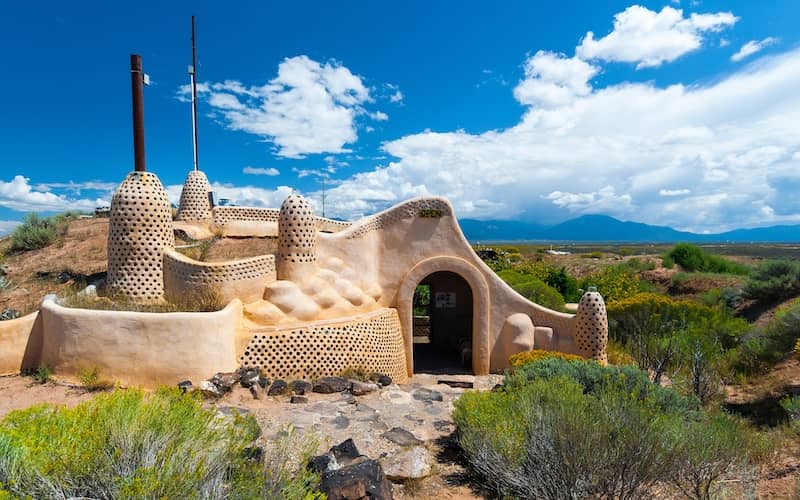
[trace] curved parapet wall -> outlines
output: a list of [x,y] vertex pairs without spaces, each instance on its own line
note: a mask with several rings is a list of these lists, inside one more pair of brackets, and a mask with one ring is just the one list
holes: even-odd
[[102,378],[119,382],[123,385],[154,388],[162,384],[173,385],[182,380],[201,380],[218,371],[233,371],[236,367],[236,337],[241,317],[242,303],[235,299],[223,309],[215,312],[144,313],[140,312],[95,310],[65,308],[46,298],[42,305],[43,335],[41,363],[51,368],[57,375],[76,376],[85,368],[99,367]]
[[384,308],[371,313],[337,320],[315,322],[293,327],[256,330],[239,359],[241,365],[260,367],[268,378],[277,378],[288,380],[301,378],[308,379],[337,375],[347,368],[363,368],[370,371],[388,375],[396,382],[402,383],[407,380],[406,358],[399,318],[396,309]]
[[162,253],[165,249],[174,247],[171,206],[164,189],[157,176],[150,172],[135,172],[130,173],[117,189],[112,197],[110,213],[108,241],[108,262],[107,287],[112,294],[117,294],[138,302],[156,301],[163,298],[163,282]]
[[212,219],[211,208],[211,198],[210,200],[211,188],[209,182],[206,176],[202,171],[196,170],[191,170],[187,176],[182,189],[176,221],[209,221]]
[[37,368],[39,364],[39,356],[41,348],[41,319],[38,311],[22,317],[10,320],[0,321],[0,375],[16,374],[23,370]]
[[[260,223],[273,223],[277,225],[280,216],[280,210],[272,208],[228,206],[217,206],[212,209],[213,215],[213,220],[216,225],[222,227],[235,223],[245,222]],[[352,225],[352,222],[339,221],[317,216],[315,218],[317,230],[322,232],[335,233],[346,229]],[[277,226],[273,234],[277,235]]]
[[184,298],[188,296],[217,296],[224,304],[237,297],[245,302],[252,302],[260,299],[266,286],[276,280],[275,256],[270,254],[244,259],[220,262],[202,262],[191,259],[174,250],[169,250],[164,253],[164,278],[165,294],[168,299]]
[[341,221],[335,220],[317,216],[315,217],[317,230],[321,232],[334,233],[344,230],[351,226],[353,222]]

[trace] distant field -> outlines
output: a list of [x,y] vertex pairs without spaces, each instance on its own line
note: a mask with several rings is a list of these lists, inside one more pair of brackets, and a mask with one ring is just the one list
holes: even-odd
[[[660,255],[672,248],[674,244],[637,244],[577,243],[573,244],[565,243],[529,242],[518,242],[497,242],[472,244],[476,247],[501,248],[517,248],[521,254],[529,254],[548,249],[566,251],[576,254],[590,254],[594,252],[627,255]],[[699,244],[698,246],[712,253],[722,255],[747,257],[755,260],[764,259],[800,259],[800,245],[794,244],[776,244],[761,243],[757,244]]]

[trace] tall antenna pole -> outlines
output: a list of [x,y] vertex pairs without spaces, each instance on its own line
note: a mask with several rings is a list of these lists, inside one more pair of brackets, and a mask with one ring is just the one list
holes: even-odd
[[193,163],[195,172],[199,169],[198,141],[197,118],[197,87],[196,83],[197,79],[197,64],[196,49],[195,16],[192,16],[192,64],[189,69],[189,73],[192,87],[192,119],[193,141]]
[[130,56],[131,66],[132,96],[133,126],[133,135],[135,166],[135,171],[142,172],[146,171],[144,125],[143,85],[145,76],[142,70],[142,59],[140,55],[133,54]]

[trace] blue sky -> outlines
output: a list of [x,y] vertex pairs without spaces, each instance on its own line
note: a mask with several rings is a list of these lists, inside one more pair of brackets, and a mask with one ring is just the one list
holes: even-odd
[[405,2],[399,5],[382,2],[138,2],[133,10],[111,2],[35,2],[7,4],[0,19],[3,77],[0,81],[0,231],[8,230],[29,211],[48,213],[108,203],[114,188],[132,168],[129,54],[140,53],[153,84],[145,89],[147,168],[158,174],[175,202],[192,163],[190,108],[185,91],[190,53],[190,15],[197,15],[200,95],[200,163],[218,195],[244,205],[277,206],[294,188],[310,198],[320,210],[322,178],[327,185],[327,216],[357,218],[418,195],[447,195],[462,218],[519,219],[548,224],[590,212],[702,232],[800,221],[800,91],[799,2],[793,1],[664,1],[658,2]]

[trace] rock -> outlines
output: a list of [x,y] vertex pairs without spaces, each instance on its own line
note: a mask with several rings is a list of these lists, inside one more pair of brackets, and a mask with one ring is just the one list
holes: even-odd
[[352,381],[350,391],[354,396],[362,396],[375,391],[380,388],[378,384],[367,383],[358,381]]
[[432,472],[432,468],[434,463],[434,459],[428,450],[422,446],[415,446],[390,455],[383,460],[383,464],[385,473],[388,478],[393,481],[404,481],[410,479],[420,479],[429,476]]
[[289,385],[290,390],[295,394],[300,395],[304,395],[312,391],[313,385],[309,382],[305,380],[294,380]]
[[347,379],[340,377],[322,377],[313,384],[313,392],[325,394],[328,394],[345,391],[350,387],[350,383]]
[[259,392],[257,388],[257,385],[249,385],[248,389],[251,394],[253,398],[253,399],[258,400],[260,399]]
[[177,386],[180,389],[182,393],[185,393],[192,390],[193,389],[193,385],[191,381],[189,380],[185,380],[178,383]]
[[260,377],[259,371],[256,368],[241,368],[237,371],[239,374],[240,378],[239,382],[242,387],[247,388],[257,385]]
[[0,320],[11,320],[19,317],[20,314],[18,310],[14,309],[4,309],[0,315]]
[[393,496],[391,484],[386,477],[380,464],[374,460],[366,460],[359,463],[324,473],[318,489],[327,495],[328,500],[358,500],[362,499],[383,500],[392,500]]
[[289,390],[288,385],[285,381],[279,379],[274,381],[270,387],[268,391],[268,396],[276,396],[288,394]]
[[308,470],[316,474],[322,474],[328,471],[332,471],[338,469],[339,465],[330,452],[324,454],[312,457],[306,466]]
[[350,423],[350,422],[349,418],[343,415],[339,415],[333,419],[332,422],[334,426],[338,429],[345,429],[349,427]]
[[341,443],[330,448],[330,451],[340,464],[348,464],[353,460],[361,456],[352,438],[349,438]]
[[198,390],[202,393],[204,397],[209,397],[218,398],[222,396],[223,392],[219,389],[217,385],[207,380],[199,382]]
[[474,383],[472,382],[453,380],[438,380],[436,384],[441,384],[446,385],[452,388],[461,388],[470,389],[474,388]]
[[356,404],[357,402],[356,398],[351,394],[346,393],[342,393],[341,398],[341,400],[349,404]]
[[414,391],[412,395],[414,399],[425,402],[439,402],[443,401],[443,397],[441,393],[437,391],[425,388],[421,388]]
[[384,387],[388,386],[392,384],[392,378],[387,375],[375,373],[372,377],[373,380],[382,387]]
[[218,373],[213,376],[210,380],[213,384],[217,386],[223,393],[230,392],[234,384],[235,384],[240,380],[240,376],[235,372],[227,372],[225,373]]
[[304,396],[293,395],[290,399],[290,403],[299,404],[308,403],[308,398]]
[[437,420],[432,423],[435,430],[442,432],[451,432],[455,430],[455,424],[452,422],[444,420]]
[[396,444],[403,446],[410,446],[423,444],[423,441],[420,440],[409,431],[400,427],[395,427],[382,434],[382,437]]
[[264,389],[269,385],[270,381],[266,377],[260,376],[259,375],[258,384],[262,389]]

